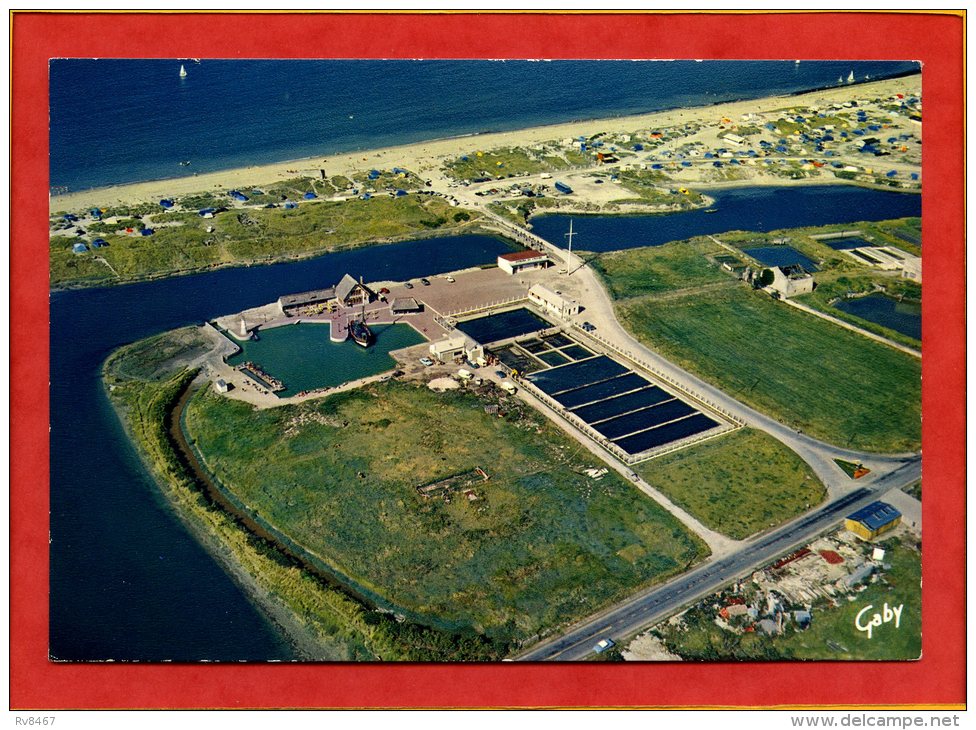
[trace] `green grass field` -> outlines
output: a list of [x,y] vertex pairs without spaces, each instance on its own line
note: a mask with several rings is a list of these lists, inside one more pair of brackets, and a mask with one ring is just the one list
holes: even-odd
[[52,286],[94,282],[109,283],[177,273],[236,263],[267,262],[280,257],[299,257],[365,245],[385,240],[417,237],[435,232],[457,231],[477,218],[477,214],[451,207],[440,197],[409,195],[398,198],[378,196],[370,200],[327,201],[304,203],[292,210],[259,208],[225,211],[208,220],[187,212],[161,213],[154,215],[154,235],[146,236],[109,233],[100,234],[110,245],[81,254],[72,253],[71,246],[77,239],[56,235],[50,238],[50,281]]
[[[830,606],[822,599],[813,605],[811,626],[801,632],[789,626],[784,634],[774,637],[753,633],[736,634],[722,629],[714,623],[715,609],[700,605],[690,609],[685,619],[686,631],[663,623],[657,628],[669,650],[687,659],[700,660],[758,659],[763,660],[917,660],[921,654],[921,554],[908,537],[890,539],[880,544],[886,551],[885,563],[890,563],[891,569],[883,572],[882,579],[853,594],[853,601],[840,596],[838,607]],[[890,606],[904,606],[897,629],[893,621],[874,628],[870,639],[855,627],[856,615],[868,606],[872,607],[869,614],[882,611],[885,601]]]
[[480,152],[475,151],[445,163],[444,170],[456,180],[473,180],[485,177],[495,178],[562,170],[570,167],[571,163],[560,149],[548,146],[539,151],[519,147],[501,148]]
[[[203,391],[190,402],[185,417],[186,429],[217,479],[278,530],[316,554],[358,587],[421,622],[456,629],[469,626],[497,641],[516,642],[581,617],[644,586],[681,571],[707,553],[707,547],[659,507],[613,472],[597,482],[581,472],[601,463],[532,410],[504,418],[485,414],[485,400],[464,392],[436,394],[415,385],[390,382],[300,405],[257,411],[244,404]],[[491,480],[474,486],[477,502],[455,492],[450,502],[421,498],[415,487],[479,467],[488,471]]]
[[743,287],[708,291],[661,302],[644,299],[620,302],[616,307],[622,324],[640,340],[739,399],[812,436],[843,447],[881,452],[913,451],[919,449],[921,432],[921,368],[919,360]]
[[705,255],[724,253],[722,247],[707,239],[694,239],[690,241],[673,242],[662,246],[645,247],[601,254],[591,260],[591,264],[601,276],[614,299],[621,299],[702,285],[722,281],[731,281],[731,277],[721,271],[720,265],[709,260]]
[[826,496],[825,488],[807,464],[788,448],[762,432],[747,427],[643,463],[636,468],[641,477],[709,527],[736,539],[742,539],[794,517],[821,502]]

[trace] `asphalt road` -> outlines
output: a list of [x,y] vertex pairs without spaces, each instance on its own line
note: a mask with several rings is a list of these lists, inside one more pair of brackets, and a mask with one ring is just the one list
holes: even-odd
[[887,491],[910,484],[921,477],[921,457],[917,455],[870,485],[851,492],[779,529],[748,542],[736,553],[713,562],[709,562],[660,586],[653,588],[625,601],[573,628],[558,638],[537,645],[516,658],[520,661],[575,661],[587,658],[597,641],[607,638],[618,639],[628,636],[662,619],[695,600],[717,590],[737,577],[744,575],[801,545],[833,526],[846,515],[879,498]]

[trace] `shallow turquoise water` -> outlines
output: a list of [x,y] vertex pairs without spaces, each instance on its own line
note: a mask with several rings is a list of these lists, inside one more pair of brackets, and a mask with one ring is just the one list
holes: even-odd
[[374,344],[366,349],[350,340],[340,343],[330,341],[330,326],[326,323],[303,323],[259,331],[259,339],[241,343],[242,352],[228,359],[228,363],[235,366],[247,361],[253,362],[266,372],[280,380],[286,387],[277,395],[287,397],[303,391],[336,386],[346,382],[382,373],[395,367],[396,361],[389,355],[390,351],[421,343],[425,338],[406,324],[370,325],[376,337]]

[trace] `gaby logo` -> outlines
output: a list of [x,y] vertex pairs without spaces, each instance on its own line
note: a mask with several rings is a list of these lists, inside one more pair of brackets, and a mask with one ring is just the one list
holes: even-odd
[[899,604],[897,607],[890,607],[886,601],[881,611],[870,614],[874,605],[869,605],[859,611],[855,618],[855,627],[861,632],[866,632],[868,640],[872,638],[874,628],[886,623],[895,622],[895,628],[900,628],[900,620],[903,609],[903,604]]

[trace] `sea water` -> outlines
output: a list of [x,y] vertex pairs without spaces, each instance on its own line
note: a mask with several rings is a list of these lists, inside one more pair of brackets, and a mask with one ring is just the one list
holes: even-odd
[[[857,80],[881,78],[920,70],[915,62],[841,61],[653,61],[289,60],[53,59],[50,63],[51,134],[50,184],[74,190],[128,182],[184,176],[202,172],[463,135],[717,103],[833,86],[853,70]],[[185,79],[178,76],[181,64],[188,70]]]

